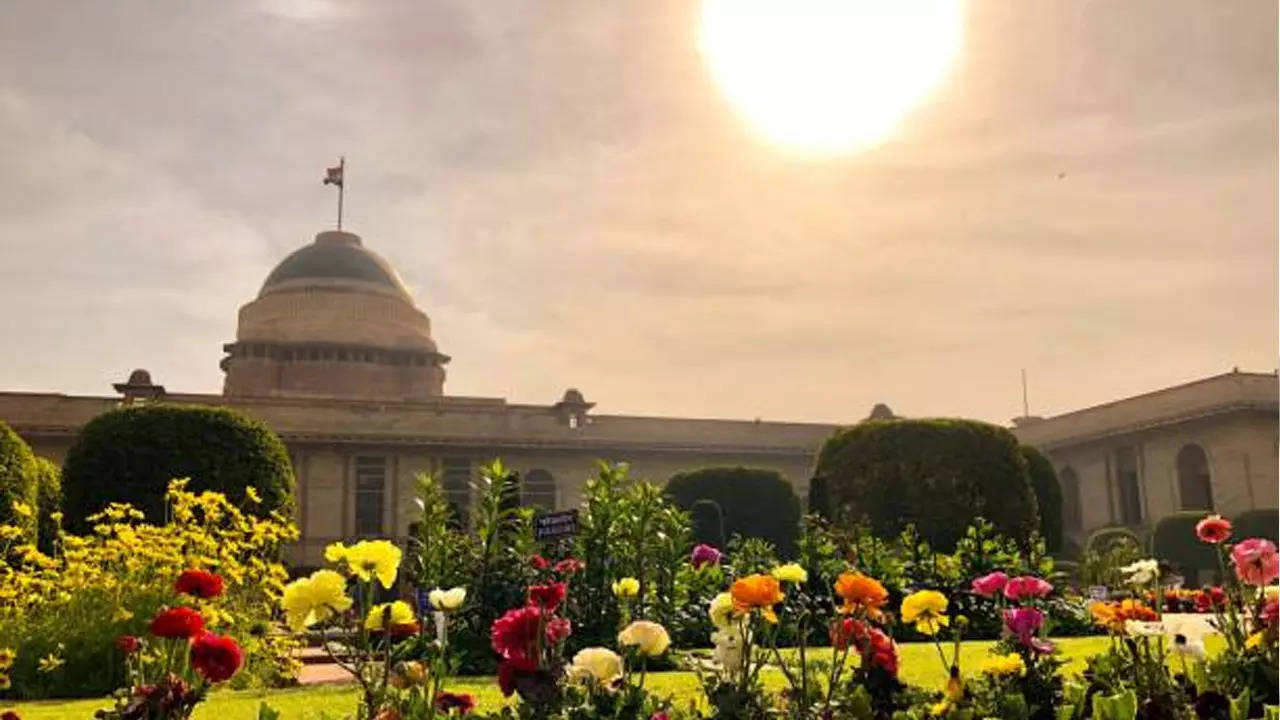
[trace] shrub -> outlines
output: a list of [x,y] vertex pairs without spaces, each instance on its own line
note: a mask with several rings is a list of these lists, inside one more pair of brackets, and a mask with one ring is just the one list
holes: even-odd
[[1186,577],[1189,585],[1194,585],[1216,572],[1217,565],[1215,546],[1200,541],[1196,536],[1195,525],[1204,518],[1206,513],[1202,511],[1179,512],[1165,517],[1156,523],[1151,542],[1152,555],[1173,565]]
[[1121,526],[1111,526],[1097,529],[1089,535],[1085,543],[1085,552],[1100,552],[1108,550],[1117,545],[1132,547],[1136,552],[1142,552],[1144,545],[1138,535],[1128,528]]
[[1062,511],[1062,492],[1053,465],[1040,451],[1030,445],[1021,445],[1019,449],[1028,466],[1029,479],[1035,496],[1040,524],[1039,530],[1049,552],[1057,555],[1062,549],[1063,522]]
[[791,486],[780,473],[773,470],[741,467],[710,467],[676,474],[667,484],[665,494],[680,508],[688,510],[699,500],[713,500],[720,506],[723,516],[723,532],[727,540],[734,535],[759,538],[773,544],[781,557],[793,558],[800,517],[800,503]]
[[693,537],[696,543],[707,544],[720,549],[725,548],[723,514],[719,504],[715,500],[702,499],[695,502],[690,509]]
[[875,534],[890,538],[912,523],[930,544],[943,550],[950,549],[975,519],[982,516],[992,522],[1001,534],[1024,540],[1038,527],[1037,511],[1025,461],[1019,452],[1016,438],[1005,429],[985,423],[966,420],[870,420],[835,432],[821,447],[814,474],[829,497],[810,504],[827,508],[834,521],[847,525],[866,518]]
[[1280,525],[1280,515],[1275,507],[1267,509],[1257,509],[1246,511],[1233,518],[1233,537],[1238,540],[1254,537],[1266,538],[1274,542],[1277,541],[1278,534],[1277,530]]
[[69,451],[63,466],[64,513],[69,526],[83,528],[82,519],[110,502],[128,502],[154,521],[163,518],[165,490],[171,478],[190,478],[191,489],[222,492],[237,505],[246,498],[246,488],[253,487],[261,498],[262,511],[280,510],[288,515],[293,506],[294,473],[282,441],[262,422],[226,408],[161,404],[122,408],[105,413],[85,424]]
[[59,467],[47,458],[36,457],[37,499],[37,535],[40,551],[48,553],[52,551],[60,527],[62,498],[61,485],[61,473]]
[[[25,537],[35,539],[37,530],[38,482],[35,457],[24,440],[4,422],[0,422],[0,524],[6,524],[19,528]],[[21,503],[29,512],[18,512],[14,506],[15,502]]]
[[1085,548],[1079,562],[1078,571],[1080,582],[1085,585],[1095,585],[1111,587],[1119,587],[1123,585],[1124,575],[1119,569],[1145,556],[1143,543],[1135,533],[1124,527],[1108,527],[1099,529],[1090,535],[1085,544]]

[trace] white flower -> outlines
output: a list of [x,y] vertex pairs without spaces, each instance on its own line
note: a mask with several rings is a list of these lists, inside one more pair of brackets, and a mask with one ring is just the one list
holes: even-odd
[[1166,615],[1163,619],[1166,634],[1171,640],[1170,645],[1173,652],[1186,656],[1201,660],[1205,659],[1206,653],[1204,641],[1205,636],[1216,632],[1208,620],[1198,616],[1188,617],[1179,617]]
[[727,669],[736,669],[741,666],[743,660],[744,638],[736,629],[722,629],[713,633],[711,637],[714,646],[713,659],[720,666]]
[[664,653],[670,644],[670,638],[668,633],[662,625],[648,621],[641,620],[633,622],[621,631],[618,636],[618,645],[623,646],[635,646],[641,655],[655,657]]
[[607,686],[623,674],[623,666],[621,657],[609,649],[601,647],[589,647],[580,651],[573,657],[571,665],[567,672],[571,680],[584,680],[589,677],[602,686]]
[[1159,636],[1165,634],[1165,628],[1162,622],[1158,621],[1149,621],[1127,620],[1125,623],[1125,633],[1131,636]]
[[1158,561],[1154,559],[1146,559],[1137,561],[1129,565],[1122,567],[1120,571],[1127,575],[1127,582],[1133,585],[1137,585],[1142,586],[1150,584],[1158,578],[1159,574],[1159,568]]
[[428,596],[428,600],[433,609],[444,612],[449,612],[454,611],[461,607],[465,600],[466,596],[466,591],[465,587],[456,587],[446,591],[438,588],[429,592]]

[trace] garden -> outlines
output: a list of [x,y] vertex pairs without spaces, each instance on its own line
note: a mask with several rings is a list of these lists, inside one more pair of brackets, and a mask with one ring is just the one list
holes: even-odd
[[[1231,519],[1205,514],[1184,525],[1190,548],[1213,564],[1203,587],[1186,587],[1183,564],[1144,556],[1144,541],[1121,529],[1095,534],[1078,563],[1055,562],[1050,491],[1031,475],[1035,464],[998,432],[964,426],[893,422],[863,424],[834,435],[821,452],[805,516],[791,491],[769,503],[771,519],[749,520],[716,497],[711,469],[679,475],[665,488],[629,477],[627,465],[603,463],[585,486],[571,534],[539,538],[536,510],[520,506],[520,477],[497,460],[479,469],[466,517],[460,517],[435,477],[419,476],[412,536],[405,543],[370,537],[327,547],[324,567],[286,569],[285,550],[297,537],[284,484],[235,486],[166,479],[150,504],[124,496],[69,522],[56,471],[22,454],[17,437],[0,424],[0,457],[8,457],[0,530],[0,705],[4,718],[340,718],[409,720],[462,717],[521,720],[838,719],[876,720],[1277,718],[1277,553],[1273,540],[1243,535]],[[917,462],[960,469],[951,488],[893,477],[902,463],[873,467],[863,449],[891,436],[894,445],[924,437],[930,448]],[[352,678],[342,687],[294,688],[300,648],[316,648]],[[780,493],[776,472],[728,468],[737,495]],[[995,449],[985,455],[947,445],[957,437]],[[897,514],[852,511],[895,505]],[[274,459],[262,474],[282,472]],[[948,522],[924,522],[930,512]]]

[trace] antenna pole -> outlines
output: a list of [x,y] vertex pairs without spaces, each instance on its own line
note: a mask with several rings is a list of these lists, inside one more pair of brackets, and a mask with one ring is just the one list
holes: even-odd
[[1027,390],[1027,375],[1024,367],[1021,371],[1023,410],[1023,417],[1029,417],[1028,393]]

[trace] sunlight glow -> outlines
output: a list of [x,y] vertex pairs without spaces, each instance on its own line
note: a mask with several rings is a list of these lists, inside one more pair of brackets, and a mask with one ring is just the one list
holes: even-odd
[[890,135],[900,120],[941,82],[961,47],[964,27],[964,0],[703,0],[700,41],[714,76],[727,96],[761,134],[782,145],[813,153],[849,152],[878,144]]

